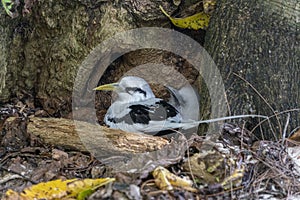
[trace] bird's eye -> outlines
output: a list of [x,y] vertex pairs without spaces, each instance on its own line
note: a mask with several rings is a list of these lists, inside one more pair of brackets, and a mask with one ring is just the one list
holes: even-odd
[[138,89],[135,87],[128,87],[125,89],[127,93],[132,94]]
[[131,94],[131,95],[135,93],[140,93],[144,95],[145,96],[146,96],[146,92],[140,88],[136,87],[128,87],[125,89],[127,93]]

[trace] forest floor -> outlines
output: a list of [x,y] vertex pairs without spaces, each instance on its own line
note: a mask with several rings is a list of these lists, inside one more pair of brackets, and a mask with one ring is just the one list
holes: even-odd
[[[236,125],[228,123],[221,125],[218,138],[215,142],[209,141],[207,137],[194,135],[189,140],[188,145],[181,157],[171,162],[163,160],[155,171],[146,170],[141,173],[115,172],[110,167],[105,165],[88,153],[78,151],[62,149],[52,145],[46,144],[39,138],[27,132],[27,126],[32,116],[39,116],[44,111],[31,109],[25,102],[17,102],[13,104],[7,104],[0,106],[0,198],[5,199],[15,199],[16,196],[5,194],[10,188],[19,199],[30,199],[23,190],[41,182],[45,182],[58,179],[63,180],[76,179],[80,180],[90,178],[101,178],[108,177],[114,180],[104,186],[95,188],[85,198],[90,199],[226,199],[287,199],[297,199],[300,189],[300,149],[295,137],[280,141],[255,140],[252,133]],[[44,186],[43,191],[48,199],[76,199],[75,196],[66,198],[67,193],[61,193],[59,198],[55,198]]]

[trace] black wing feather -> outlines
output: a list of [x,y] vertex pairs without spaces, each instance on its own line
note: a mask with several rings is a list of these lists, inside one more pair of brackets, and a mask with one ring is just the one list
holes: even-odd
[[149,106],[139,104],[131,105],[129,106],[130,112],[126,115],[120,118],[108,118],[108,120],[114,123],[119,123],[124,122],[131,125],[135,123],[145,124],[149,124],[150,121],[161,121],[165,120],[169,118],[175,117],[178,113],[177,109],[165,101],[163,100],[159,100],[161,101],[157,101],[154,105],[147,105]]
[[142,105],[138,104],[136,105],[132,105],[128,107],[131,109],[129,113],[131,119],[133,123],[149,124],[149,122],[151,119],[149,115],[149,107]]
[[168,118],[175,117],[178,113],[177,109],[163,100],[161,100],[150,106],[140,105],[140,104],[128,106],[131,110],[129,113],[133,122],[136,123],[149,124],[149,120],[156,121],[160,121],[165,120]]

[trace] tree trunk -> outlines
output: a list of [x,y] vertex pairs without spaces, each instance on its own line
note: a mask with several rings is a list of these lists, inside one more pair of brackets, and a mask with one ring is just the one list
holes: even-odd
[[[144,1],[134,7],[129,1],[120,5],[112,1],[51,1],[25,1],[25,6],[18,8],[19,14],[17,18],[10,18],[1,8],[0,17],[1,32],[0,55],[0,102],[8,102],[13,96],[21,100],[25,93],[35,97],[35,105],[41,105],[51,116],[67,116],[71,110],[71,98],[73,89],[73,85],[77,70],[81,63],[94,47],[103,41],[119,32],[137,27],[137,23],[148,20],[149,21],[164,17],[158,7],[158,2],[154,2]],[[142,9],[143,3],[148,2],[146,8]],[[133,14],[139,14],[133,20]],[[22,12],[27,13],[22,16]]]
[[[164,6],[169,13],[174,12],[178,7],[171,2],[141,0],[143,1],[131,0],[127,0],[123,2],[115,1],[54,1],[40,0],[42,1],[24,1],[25,5],[18,8],[19,14],[17,18],[12,19],[4,13],[4,9],[0,9],[1,13],[0,23],[1,27],[0,50],[2,51],[0,55],[0,102],[5,102],[10,101],[12,97],[17,97],[18,101],[27,95],[32,97],[35,105],[44,109],[50,116],[61,117],[70,117],[71,107],[71,98],[73,90],[74,81],[79,66],[94,47],[114,35],[120,32],[139,27],[156,25],[161,24],[170,26],[170,22],[162,13],[159,8],[160,5]],[[124,72],[133,67],[132,64],[137,64],[155,61],[163,59],[162,52],[155,53],[151,52],[142,53],[146,56],[134,52],[130,54],[124,59],[127,64],[119,65],[113,70],[116,71],[112,76],[109,72],[105,78],[106,81],[114,81],[122,76]],[[195,76],[193,73],[189,79],[195,80]],[[27,13],[22,16],[22,12]],[[171,60],[167,54],[168,60]]]
[[[268,131],[264,130],[263,134],[268,137],[276,135],[277,139],[282,133],[288,117],[287,113],[279,113],[291,109],[299,108],[300,98],[300,92],[299,29],[299,1],[295,0],[261,0],[257,1],[239,0],[221,0],[218,4],[210,23],[205,42],[206,49],[210,53],[220,70],[224,81],[231,115],[240,114],[248,114],[253,113],[271,116],[278,113],[278,120],[275,116],[270,120],[275,134],[273,134],[269,127],[268,122],[265,122],[263,127],[268,127]],[[300,119],[299,110],[289,112],[290,116],[287,132],[290,132],[299,125]],[[248,128],[252,128],[259,122],[253,120]]]

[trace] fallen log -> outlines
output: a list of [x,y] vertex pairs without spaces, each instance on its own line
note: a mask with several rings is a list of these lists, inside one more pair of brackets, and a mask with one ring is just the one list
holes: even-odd
[[143,134],[131,133],[118,130],[112,129],[95,124],[93,124],[81,121],[77,121],[63,118],[44,118],[32,117],[27,127],[28,133],[32,134],[42,139],[45,143],[66,149],[77,150],[85,152],[91,150],[100,152],[103,151],[109,151],[125,153],[139,153],[153,151],[160,149],[169,143],[167,139]]
[[185,137],[179,134],[179,138],[170,141],[166,139],[149,135],[125,132],[120,130],[116,130],[101,126],[97,124],[93,124],[85,122],[61,118],[42,118],[32,117],[27,127],[27,132],[42,139],[45,143],[65,149],[74,150],[78,150],[84,152],[89,152],[104,164],[111,166],[116,171],[125,171],[137,173],[140,172],[142,173],[152,171],[155,167],[169,165],[175,163],[183,157],[187,147],[187,141]]

